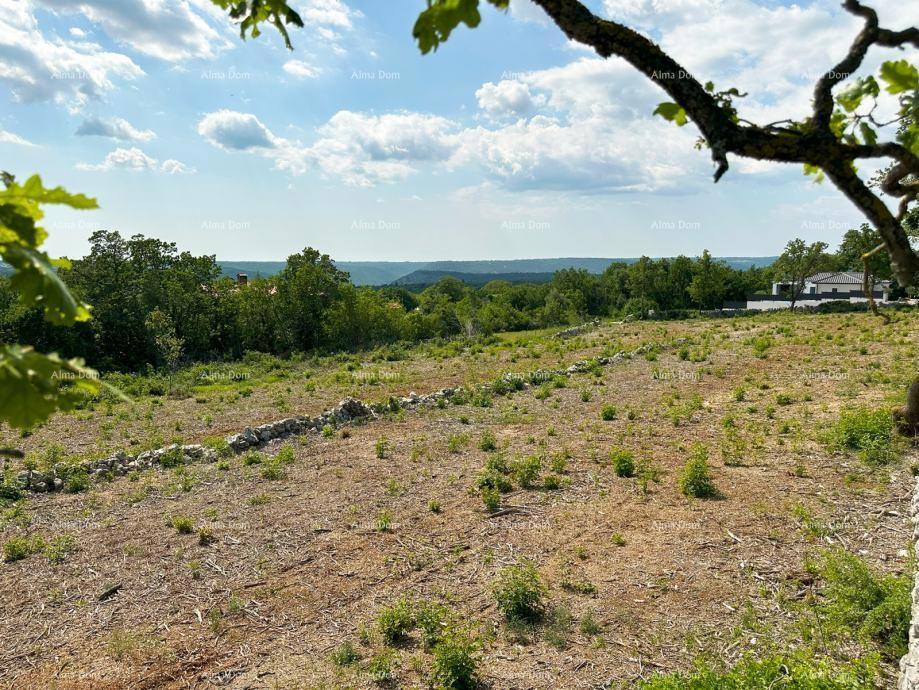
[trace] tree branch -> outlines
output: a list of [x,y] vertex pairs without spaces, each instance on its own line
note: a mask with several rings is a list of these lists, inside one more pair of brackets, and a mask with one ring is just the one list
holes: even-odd
[[832,181],[873,223],[885,242],[894,271],[901,284],[908,285],[919,272],[919,258],[913,250],[898,219],[855,173],[852,164],[855,159],[887,157],[897,162],[884,181],[883,191],[901,198],[901,215],[919,192],[915,185],[902,184],[907,175],[919,175],[919,158],[896,142],[853,145],[841,141],[828,129],[834,106],[832,89],[859,68],[871,44],[894,47],[909,43],[919,46],[919,28],[896,32],[879,28],[876,12],[855,0],[846,0],[843,5],[845,9],[865,19],[865,26],[856,38],[844,59],[818,80],[814,93],[814,113],[810,121],[811,126],[800,130],[742,125],[680,64],[649,39],[623,24],[597,17],[579,0],[534,0],[570,39],[591,46],[604,58],[615,56],[622,58],[667,92],[696,125],[711,148],[716,167],[715,182],[728,170],[727,152],[759,160],[816,165],[823,169]]

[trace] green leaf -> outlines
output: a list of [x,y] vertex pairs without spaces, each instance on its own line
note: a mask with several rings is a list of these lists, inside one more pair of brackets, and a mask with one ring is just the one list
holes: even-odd
[[661,102],[653,112],[654,115],[659,115],[665,119],[674,123],[682,127],[688,122],[686,111],[682,107],[675,103],[669,102]]
[[102,385],[96,372],[85,367],[82,360],[63,360],[54,354],[47,355],[35,352],[32,348],[15,345],[0,345],[0,418],[15,428],[28,429],[44,421],[58,409],[71,409],[87,395],[97,393]]
[[856,110],[861,103],[865,96],[877,97],[880,91],[878,83],[871,75],[857,80],[837,95],[836,100],[843,107],[846,112],[852,112]]
[[[432,49],[436,51],[440,44],[448,40],[453,30],[461,23],[466,24],[470,29],[478,26],[481,20],[481,15],[478,8],[480,0],[434,0],[429,3],[429,7],[419,15],[413,28],[413,35],[417,42],[422,54],[428,54]],[[507,10],[510,0],[487,0],[491,4],[500,10]]]
[[882,64],[880,70],[880,77],[887,85],[886,91],[894,95],[905,91],[911,91],[919,89],[919,70],[905,59],[895,61],[887,61]]
[[75,298],[60,278],[47,254],[38,250],[18,245],[12,245],[5,248],[0,247],[0,254],[13,268],[15,272],[10,279],[10,286],[19,293],[21,302],[26,306],[39,306],[43,308],[47,320],[56,325],[72,325],[76,322],[87,321],[90,317],[89,307]]
[[819,184],[825,180],[825,174],[819,166],[805,163],[804,166],[804,174],[807,176],[814,176],[814,183]]
[[869,145],[874,145],[877,141],[877,133],[865,122],[861,122],[859,126],[859,130],[865,143]]

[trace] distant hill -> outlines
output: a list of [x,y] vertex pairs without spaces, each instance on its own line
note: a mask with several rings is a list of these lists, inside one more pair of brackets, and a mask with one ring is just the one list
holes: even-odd
[[286,265],[286,261],[217,261],[223,276],[234,278],[237,273],[246,273],[250,279],[258,277],[265,278],[273,276],[280,272]]
[[495,280],[506,281],[512,283],[542,283],[551,281],[554,274],[550,272],[524,272],[502,273],[471,273],[455,271],[435,270],[418,270],[401,277],[391,284],[408,288],[420,288],[430,285],[447,276],[455,277],[468,285],[478,287]]
[[[430,282],[434,282],[444,275],[476,275],[481,277],[460,278],[471,285],[481,285],[493,280],[499,280],[543,282],[542,274],[550,274],[565,268],[585,269],[592,273],[601,273],[613,262],[634,263],[638,258],[614,258],[575,257],[569,258],[457,261],[430,261],[426,262],[408,261],[393,262],[387,261],[343,261],[335,262],[340,269],[349,273],[353,283],[357,285],[426,284],[436,271],[441,275]],[[250,278],[274,276],[284,268],[285,261],[230,261],[217,261],[223,275],[234,279],[237,273],[246,273]],[[752,266],[769,266],[778,257],[718,257],[734,269],[746,269]],[[403,281],[416,272],[425,272],[422,283],[414,283],[418,276],[411,278],[411,283]],[[0,275],[10,275],[12,271],[7,264],[0,262]],[[529,278],[519,277],[528,274]]]

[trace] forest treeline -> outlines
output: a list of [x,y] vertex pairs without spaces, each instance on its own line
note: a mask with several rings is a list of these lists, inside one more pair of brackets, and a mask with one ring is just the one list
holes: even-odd
[[138,235],[127,239],[113,231],[99,231],[90,236],[91,252],[59,272],[76,297],[92,305],[93,320],[67,328],[55,327],[43,319],[39,308],[22,308],[8,280],[0,278],[0,341],[25,342],[41,350],[82,358],[99,370],[142,371],[151,368],[175,368],[186,362],[236,359],[248,350],[276,354],[357,349],[422,339],[567,325],[598,316],[719,308],[725,300],[743,300],[748,293],[768,289],[772,275],[767,267],[735,270],[709,256],[651,259],[644,257],[632,264],[613,264],[599,276],[575,268],[558,271],[550,282],[541,284],[512,284],[498,280],[474,289],[453,278],[445,278],[417,293],[398,287],[355,287],[330,258],[309,247],[287,258],[286,267],[275,277],[253,280],[243,286],[221,275],[215,256],[197,256],[178,250],[175,244]]

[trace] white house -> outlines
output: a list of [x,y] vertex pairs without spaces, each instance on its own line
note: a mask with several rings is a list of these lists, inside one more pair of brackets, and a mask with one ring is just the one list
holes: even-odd
[[[797,306],[817,306],[828,301],[841,300],[852,302],[866,302],[867,299],[863,291],[863,272],[820,272],[805,278],[804,287],[795,304]],[[756,310],[771,310],[788,308],[792,305],[789,297],[792,285],[788,282],[775,282],[772,287],[772,295],[752,295],[748,297],[746,308]],[[872,294],[876,302],[889,302],[890,281],[875,281]]]

